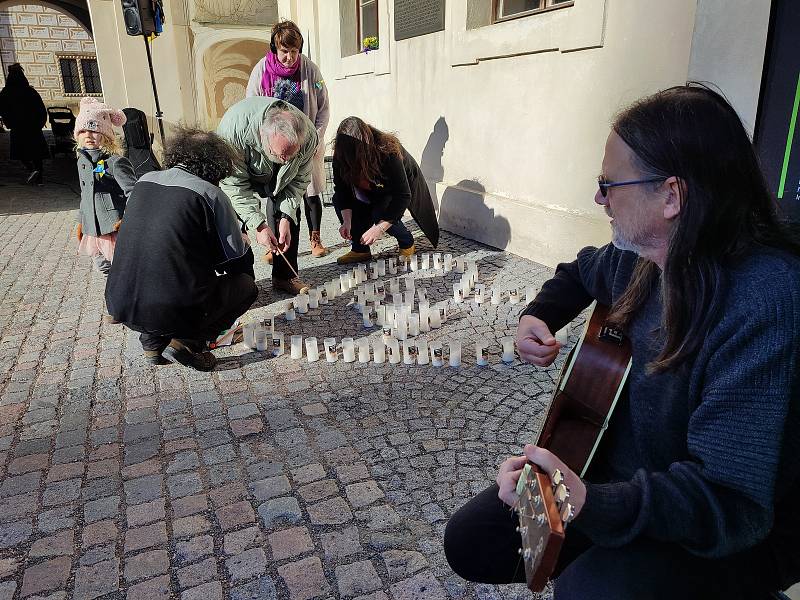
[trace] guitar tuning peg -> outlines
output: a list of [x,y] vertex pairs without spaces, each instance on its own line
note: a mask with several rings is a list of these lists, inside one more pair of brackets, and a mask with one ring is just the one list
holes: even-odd
[[563,505],[560,515],[563,523],[569,523],[574,517],[574,509],[572,505],[568,502]]
[[557,486],[554,490],[554,497],[559,506],[569,498],[569,489],[562,483]]
[[553,486],[557,486],[563,482],[564,480],[563,474],[559,469],[555,469],[553,472],[551,479]]
[[545,524],[546,523],[546,519],[545,515],[540,513],[536,518],[537,523],[541,526]]

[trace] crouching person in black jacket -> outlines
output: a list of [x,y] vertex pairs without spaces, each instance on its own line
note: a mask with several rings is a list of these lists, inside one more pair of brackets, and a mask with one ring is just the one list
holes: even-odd
[[219,181],[232,173],[234,150],[216,134],[194,129],[179,129],[166,146],[165,170],[146,173],[136,184],[128,201],[124,222],[118,234],[114,264],[106,288],[106,299],[110,315],[139,333],[147,362],[160,365],[166,359],[203,371],[212,370],[217,360],[207,349],[207,342],[214,339],[248,309],[257,297],[253,268],[253,254],[241,231],[241,226],[228,198],[218,186]]

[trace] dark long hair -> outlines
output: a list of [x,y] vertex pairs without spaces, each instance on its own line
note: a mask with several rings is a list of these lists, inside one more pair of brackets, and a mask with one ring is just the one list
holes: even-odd
[[[649,368],[651,372],[662,372],[679,366],[699,349],[708,329],[719,317],[721,297],[726,284],[725,268],[756,244],[785,249],[800,255],[800,242],[790,234],[779,218],[777,205],[769,191],[750,140],[736,112],[720,94],[698,84],[687,84],[662,91],[637,102],[616,117],[612,128],[633,151],[642,173],[648,176],[676,177],[680,180],[681,209],[669,241],[662,282],[663,305],[662,326],[664,346]],[[612,309],[610,320],[624,327],[646,299],[659,276],[657,264],[640,258],[628,288]]]
[[333,161],[338,167],[343,180],[352,185],[357,185],[362,177],[369,182],[375,182],[379,180],[381,175],[381,164],[386,157],[391,155],[402,156],[402,147],[398,139],[395,135],[381,131],[369,125],[358,117],[352,116],[343,120],[339,125],[334,143]]

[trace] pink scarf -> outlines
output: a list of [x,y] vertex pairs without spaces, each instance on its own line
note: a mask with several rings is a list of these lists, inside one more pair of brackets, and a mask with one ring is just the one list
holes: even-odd
[[280,78],[288,79],[295,75],[301,64],[302,56],[299,56],[297,62],[291,67],[287,68],[277,60],[277,55],[268,50],[266,56],[264,72],[262,78],[262,90],[265,96],[272,96],[275,81]]

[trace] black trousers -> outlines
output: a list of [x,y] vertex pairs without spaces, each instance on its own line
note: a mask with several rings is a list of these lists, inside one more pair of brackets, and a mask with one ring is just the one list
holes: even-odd
[[253,276],[245,272],[240,272],[218,276],[216,289],[207,303],[204,322],[196,328],[186,329],[181,328],[171,332],[147,332],[135,327],[130,328],[140,330],[140,342],[144,351],[153,350],[162,351],[172,339],[179,339],[192,350],[199,351],[205,347],[205,343],[216,339],[222,331],[230,328],[237,318],[246,312],[257,298],[258,292]]
[[[568,529],[554,576],[554,600],[767,600],[772,587],[757,570],[735,558],[714,560],[697,557],[675,544],[642,539],[618,548],[606,548],[595,545],[574,526]],[[474,497],[450,518],[445,532],[444,549],[451,568],[465,580],[495,584],[525,583],[525,572],[518,551],[521,546],[517,515],[497,497],[498,485],[493,485]]]
[[304,196],[304,210],[306,222],[310,233],[314,231],[320,231],[323,207],[319,195],[310,196],[306,194]]
[[[298,206],[294,221],[289,219],[290,224],[291,240],[289,249],[283,254],[296,272],[299,272],[298,265],[298,259],[300,227],[300,210]],[[294,274],[289,267],[286,260],[274,254],[272,264],[272,279],[287,280],[294,278]],[[275,201],[268,196],[266,209],[267,223],[277,238],[279,236],[277,225],[281,218],[281,213]]]

